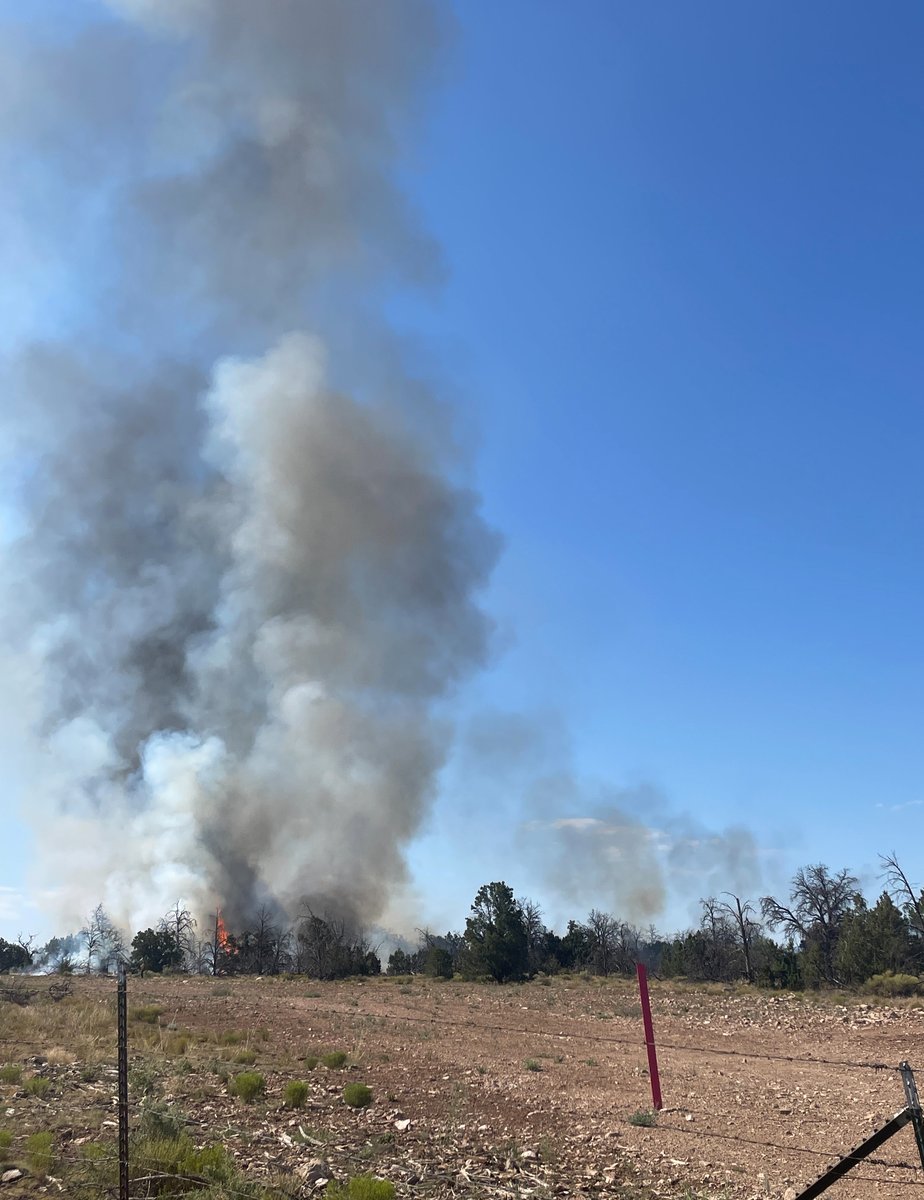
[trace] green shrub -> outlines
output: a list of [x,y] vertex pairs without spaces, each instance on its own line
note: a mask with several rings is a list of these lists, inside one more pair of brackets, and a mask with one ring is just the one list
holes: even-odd
[[345,1086],[343,1093],[343,1098],[346,1104],[355,1108],[364,1108],[368,1106],[372,1103],[372,1091],[367,1085],[360,1083],[352,1083]]
[[253,1050],[247,1049],[241,1049],[235,1056],[234,1060],[237,1064],[246,1065],[251,1065],[256,1062],[257,1056]]
[[312,1071],[317,1067],[319,1060],[317,1057],[311,1056],[305,1057],[304,1063],[306,1070]]
[[244,1035],[237,1031],[225,1031],[217,1039],[219,1045],[226,1046],[239,1045],[244,1039]]
[[535,1072],[538,1072],[542,1070],[541,1064],[535,1059],[527,1059],[524,1064],[527,1070]]
[[286,1084],[283,1094],[283,1103],[285,1107],[294,1109],[303,1107],[310,1091],[307,1083],[300,1081],[293,1080]]
[[876,995],[892,997],[916,995],[921,991],[922,981],[916,976],[888,971],[872,976],[867,982],[866,987]]
[[98,1068],[93,1066],[87,1065],[81,1069],[80,1076],[81,1080],[86,1083],[93,1083],[98,1081],[100,1072]]
[[361,1175],[352,1178],[343,1184],[332,1181],[328,1184],[324,1194],[327,1200],[394,1200],[395,1194],[394,1185],[383,1179],[379,1179],[372,1175]]
[[246,1103],[252,1103],[265,1092],[265,1079],[262,1074],[251,1071],[240,1072],[232,1079],[230,1086],[231,1093],[241,1099]]
[[322,1056],[320,1061],[327,1069],[340,1069],[347,1063],[347,1055],[341,1051],[335,1051]]
[[176,1139],[182,1134],[186,1123],[184,1115],[178,1108],[170,1106],[163,1101],[147,1101],[142,1108],[139,1126],[141,1136],[153,1139]]
[[45,1098],[51,1087],[51,1079],[37,1075],[28,1079],[24,1085],[24,1090],[29,1094],[41,1098]]
[[25,1146],[26,1157],[30,1170],[38,1176],[46,1176],[51,1168],[53,1160],[53,1136],[51,1132],[44,1131],[33,1134],[26,1139]]
[[220,1146],[209,1146],[197,1151],[192,1141],[186,1134],[176,1138],[142,1138],[136,1144],[131,1157],[133,1177],[139,1179],[153,1175],[198,1177],[214,1184],[224,1184],[233,1183],[237,1177],[230,1155]]
[[644,1127],[651,1127],[656,1124],[657,1114],[655,1111],[647,1110],[636,1110],[628,1119],[630,1125]]
[[0,1083],[18,1084],[21,1081],[22,1071],[21,1067],[15,1064],[8,1064],[0,1068]]
[[129,1019],[149,1024],[156,1024],[164,1010],[162,1006],[155,1004],[133,1006],[129,1011]]
[[0,1162],[5,1162],[5,1157],[12,1144],[12,1134],[7,1130],[0,1130]]

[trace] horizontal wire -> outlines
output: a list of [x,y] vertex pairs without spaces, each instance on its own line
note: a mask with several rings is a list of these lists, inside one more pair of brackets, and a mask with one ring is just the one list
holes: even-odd
[[[796,1153],[806,1154],[821,1158],[838,1160],[854,1158],[851,1154],[833,1150],[823,1150],[775,1142],[711,1130],[698,1130],[676,1125],[663,1125],[659,1122],[650,1128],[657,1130],[666,1130],[700,1138],[704,1140],[712,1138]],[[921,1170],[921,1166],[910,1163],[865,1156],[854,1160],[895,1169],[908,1170]]]
[[[383,1014],[371,1013],[359,1013],[355,1010],[322,1009],[312,1008],[306,1011],[351,1017],[364,1016],[376,1019],[413,1022],[442,1026],[460,1027],[470,1030],[480,1030],[585,1041],[593,1043],[627,1045],[640,1049],[646,1046],[645,1040],[587,1033],[574,1033],[490,1024],[392,1012]],[[655,1039],[655,1049],[668,1049],[739,1058],[758,1058],[764,1060],[803,1064],[835,1066],[853,1069],[869,1069],[877,1071],[898,1071],[899,1067],[884,1063],[876,1062],[774,1054],[766,1052],[679,1044]]]

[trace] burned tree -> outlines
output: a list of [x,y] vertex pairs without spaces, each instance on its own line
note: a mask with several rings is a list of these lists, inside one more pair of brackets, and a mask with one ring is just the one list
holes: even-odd
[[109,973],[117,963],[125,957],[124,941],[121,933],[100,903],[92,911],[80,933],[84,940],[85,954],[85,969],[88,974],[95,970],[102,974]]

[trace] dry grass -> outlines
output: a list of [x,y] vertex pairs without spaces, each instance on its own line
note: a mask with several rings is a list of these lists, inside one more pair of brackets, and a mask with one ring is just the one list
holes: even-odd
[[77,1060],[77,1055],[72,1051],[56,1046],[47,1051],[45,1055],[46,1061],[50,1066],[62,1066],[73,1065]]

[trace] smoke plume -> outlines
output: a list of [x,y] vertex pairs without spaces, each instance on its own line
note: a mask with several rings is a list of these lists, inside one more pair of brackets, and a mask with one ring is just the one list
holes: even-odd
[[566,726],[552,713],[483,713],[468,725],[462,745],[462,773],[469,788],[474,780],[486,812],[497,812],[513,795],[520,824],[517,847],[520,869],[533,879],[540,893],[550,898],[551,916],[564,921],[593,907],[609,909],[621,918],[643,925],[663,917],[670,906],[688,905],[694,915],[699,899],[729,889],[752,895],[761,877],[761,858],[752,834],[741,825],[712,830],[691,815],[677,809],[663,791],[649,783],[621,786],[589,777],[578,769]]
[[234,921],[273,898],[290,911],[301,899],[373,920],[405,874],[403,849],[419,828],[448,748],[440,703],[486,656],[491,630],[477,602],[497,554],[497,541],[481,517],[429,383],[375,315],[396,280],[427,283],[440,275],[439,257],[394,184],[422,88],[439,64],[446,33],[429,3],[416,0],[109,0],[109,11],[61,30],[10,29],[0,76],[0,162],[24,180],[20,201],[3,201],[3,241],[51,270],[37,270],[5,372],[3,426],[7,451],[2,615],[9,642],[6,680],[31,738],[26,801],[37,827],[45,877],[60,915],[72,920],[100,898],[120,921],[148,922],[180,895],[204,914],[220,902]]

